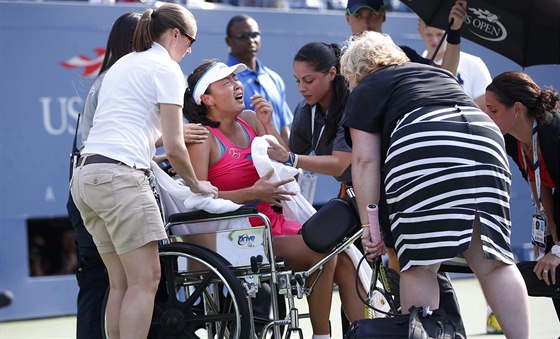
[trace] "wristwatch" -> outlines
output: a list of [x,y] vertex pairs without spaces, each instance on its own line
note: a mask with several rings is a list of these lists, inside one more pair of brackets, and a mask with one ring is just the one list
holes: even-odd
[[558,257],[560,257],[560,245],[554,245],[551,249],[550,253],[551,252],[554,255]]

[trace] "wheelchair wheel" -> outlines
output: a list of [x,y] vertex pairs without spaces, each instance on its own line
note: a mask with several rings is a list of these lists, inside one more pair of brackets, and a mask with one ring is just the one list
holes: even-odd
[[[251,317],[246,293],[239,280],[228,267],[225,259],[211,250],[198,246],[185,243],[173,243],[160,246],[161,279],[155,299],[154,308],[148,339],[197,338],[217,338],[240,339],[251,338]],[[105,315],[102,320],[104,338],[108,338],[105,329]],[[105,313],[106,300],[103,306],[103,316]]]
[[250,313],[246,293],[239,280],[226,265],[224,260],[213,251],[184,243],[175,243],[160,246],[160,257],[162,276],[156,297],[153,317],[148,338],[153,339],[192,338],[251,338],[251,324]]

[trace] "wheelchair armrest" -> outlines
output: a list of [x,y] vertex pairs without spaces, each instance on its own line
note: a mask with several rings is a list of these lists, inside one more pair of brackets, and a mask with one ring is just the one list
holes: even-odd
[[223,213],[210,213],[202,210],[182,213],[178,213],[170,215],[168,219],[170,223],[192,222],[197,221],[195,222],[203,221],[206,219],[212,219],[218,217],[222,218],[244,216],[248,216],[253,215],[258,213],[257,208],[249,206],[243,206],[238,209],[234,211]]

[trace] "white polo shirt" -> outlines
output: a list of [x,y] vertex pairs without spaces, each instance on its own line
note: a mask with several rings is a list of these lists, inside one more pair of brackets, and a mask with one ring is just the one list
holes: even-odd
[[[480,96],[485,94],[486,88],[491,82],[492,80],[489,70],[481,58],[464,52],[460,52],[460,57],[456,76],[458,81],[463,88],[466,94],[474,100]],[[426,57],[428,51],[425,51],[421,56]],[[436,63],[441,64],[442,60],[437,60]]]
[[100,154],[122,162],[132,167],[145,169],[150,167],[150,162],[155,153],[155,142],[161,135],[161,127],[159,103],[174,104],[182,107],[186,83],[185,78],[178,63],[172,60],[167,50],[155,41],[149,50],[142,52],[133,52],[119,59],[107,72],[102,83],[99,93],[98,105],[95,112],[92,128],[81,154]]

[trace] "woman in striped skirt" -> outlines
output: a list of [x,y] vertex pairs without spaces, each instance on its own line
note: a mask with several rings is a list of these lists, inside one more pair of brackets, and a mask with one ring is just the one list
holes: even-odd
[[[509,189],[511,178],[502,135],[496,125],[468,98],[452,75],[446,71],[429,66],[412,63],[388,36],[373,32],[368,32],[350,42],[341,62],[343,73],[349,81],[352,92],[347,102],[345,126],[349,128],[353,144],[352,178],[363,224],[368,224],[366,205],[379,203],[380,188],[383,181],[391,222],[391,230],[401,269],[400,294],[402,309],[406,312],[411,306],[439,308],[439,295],[436,274],[442,264],[468,264],[481,283],[484,293],[508,337],[527,338],[529,333],[528,300],[522,278],[514,263],[510,245]],[[369,241],[369,228],[364,228],[363,247],[371,260],[383,253],[383,244]]]

